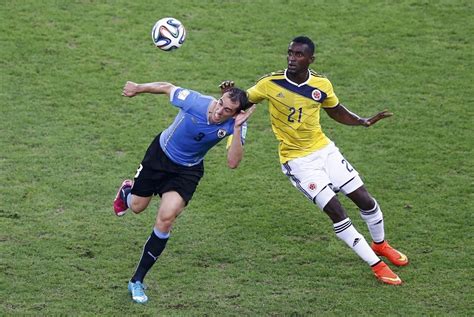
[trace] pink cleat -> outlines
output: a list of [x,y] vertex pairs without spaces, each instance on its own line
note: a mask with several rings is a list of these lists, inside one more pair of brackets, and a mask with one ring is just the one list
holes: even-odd
[[128,208],[126,201],[123,200],[121,196],[125,194],[124,191],[127,188],[131,188],[133,184],[133,182],[132,181],[127,179],[123,181],[117,193],[113,203],[114,209],[116,216],[123,216],[126,212]]

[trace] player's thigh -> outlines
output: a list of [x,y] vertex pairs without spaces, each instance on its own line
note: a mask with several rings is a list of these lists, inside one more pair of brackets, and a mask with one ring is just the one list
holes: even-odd
[[305,157],[292,160],[282,164],[282,171],[297,189],[310,200],[314,202],[316,197],[324,188],[328,187],[330,183],[330,179],[323,167],[323,159],[314,155],[313,157]]

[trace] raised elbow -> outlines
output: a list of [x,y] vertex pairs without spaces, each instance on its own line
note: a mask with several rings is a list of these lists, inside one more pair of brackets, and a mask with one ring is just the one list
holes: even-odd
[[236,169],[239,165],[240,164],[240,160],[228,160],[227,164],[230,169]]
[[233,151],[232,149],[228,152],[227,159],[227,164],[230,169],[234,169],[238,167],[243,157],[243,150],[241,149],[236,151],[235,148]]
[[236,169],[237,168],[239,164],[237,163],[228,163],[228,167],[231,169]]

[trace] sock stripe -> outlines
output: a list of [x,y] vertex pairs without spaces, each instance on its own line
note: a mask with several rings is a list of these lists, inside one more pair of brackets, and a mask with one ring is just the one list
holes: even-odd
[[351,226],[352,226],[352,223],[349,219],[348,221],[344,223],[339,225],[335,225],[334,228],[335,233],[337,234],[342,232]]
[[377,203],[376,202],[374,208],[370,209],[372,210],[364,210],[360,209],[360,213],[363,215],[371,215],[377,213],[379,211],[379,207]]
[[170,232],[163,232],[159,231],[156,227],[154,227],[153,232],[158,238],[163,239],[168,239],[170,236]]
[[370,210],[360,210],[360,214],[362,218],[366,223],[373,241],[376,242],[380,242],[384,241],[385,236],[384,227],[383,214],[380,207],[374,198],[375,206]]
[[344,241],[346,245],[350,247],[356,254],[364,260],[367,264],[372,265],[380,260],[374,252],[370,247],[365,239],[356,229],[349,218],[347,218],[342,221],[334,224],[334,229],[338,238]]

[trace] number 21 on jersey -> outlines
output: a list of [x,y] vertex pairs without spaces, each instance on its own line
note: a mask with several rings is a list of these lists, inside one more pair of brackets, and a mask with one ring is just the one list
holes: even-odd
[[290,112],[288,116],[288,121],[292,123],[296,121],[295,120],[298,122],[301,122],[302,114],[302,107],[299,108],[291,107],[289,108]]

